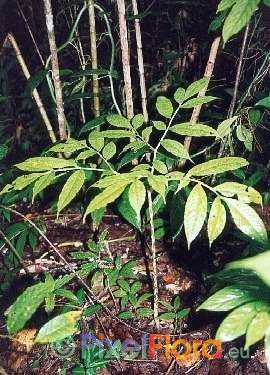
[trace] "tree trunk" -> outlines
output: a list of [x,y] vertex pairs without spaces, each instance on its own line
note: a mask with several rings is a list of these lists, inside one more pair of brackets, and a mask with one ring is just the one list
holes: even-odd
[[126,106],[127,118],[131,119],[134,117],[133,98],[131,78],[130,65],[130,61],[128,41],[128,35],[126,19],[125,0],[117,0],[119,20],[120,38],[122,54],[122,60],[124,80],[124,86]]
[[66,120],[64,110],[62,89],[59,70],[59,66],[57,50],[54,28],[53,15],[51,3],[51,0],[43,0],[44,4],[45,15],[48,38],[51,56],[52,75],[54,84],[55,95],[56,99],[56,105],[58,121],[59,131],[60,140],[66,140],[67,138]]
[[[95,11],[94,4],[94,0],[88,0],[88,7],[89,19],[90,33],[91,55],[91,61],[92,69],[98,69],[97,49],[96,32]],[[100,115],[100,105],[99,90],[99,86],[98,75],[94,74],[96,75],[93,75],[93,93],[94,97],[93,99],[94,113],[95,117],[99,117]]]

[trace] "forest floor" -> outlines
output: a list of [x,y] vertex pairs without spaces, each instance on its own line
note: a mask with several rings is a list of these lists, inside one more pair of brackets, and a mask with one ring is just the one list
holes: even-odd
[[[158,270],[159,298],[164,301],[170,302],[173,296],[180,295],[184,308],[191,307],[191,313],[182,322],[180,335],[171,322],[163,321],[158,332],[151,318],[143,318],[121,322],[112,317],[120,310],[111,297],[109,291],[102,286],[96,286],[96,297],[111,310],[111,316],[104,312],[99,315],[99,321],[93,316],[84,320],[80,331],[87,334],[92,329],[96,332],[105,331],[111,342],[119,338],[122,342],[127,339],[133,339],[140,343],[142,334],[159,333],[164,334],[171,334],[176,340],[181,337],[188,341],[213,339],[221,316],[205,313],[196,314],[195,309],[206,296],[206,291],[202,279],[198,277],[198,272],[180,261],[183,252],[183,259],[189,259],[186,250],[182,251],[180,243],[172,248],[164,242],[158,242]],[[258,346],[250,353],[249,358],[230,358],[228,354],[231,347],[241,348],[243,344],[242,340],[222,345],[222,358],[210,359],[204,358],[200,350],[197,358],[191,354],[183,359],[166,358],[164,351],[156,350],[157,356],[155,360],[146,359],[120,360],[112,360],[108,366],[97,373],[102,374],[127,374],[131,375],[148,374],[233,375],[252,375],[267,374],[263,345]],[[71,359],[62,359],[55,356],[48,346],[33,346],[33,342],[36,331],[42,321],[46,322],[46,313],[35,316],[20,335],[18,341],[0,340],[0,375],[23,374],[72,374],[73,359],[80,357],[81,352],[80,335],[75,336],[76,344],[76,350]],[[139,240],[135,238],[135,233],[115,215],[107,215],[99,231],[108,231],[108,245],[104,252],[104,256],[120,255],[124,260],[137,260],[136,278],[141,281],[146,292],[151,291],[145,255],[142,251]],[[4,313],[7,308],[25,287],[33,284],[33,280],[39,279],[44,273],[49,271],[53,276],[58,276],[68,271],[53,251],[40,237],[38,247],[34,254],[29,251],[26,257],[26,263],[31,275],[25,276],[22,271],[16,276],[11,289],[15,292],[2,298],[4,302],[0,309],[0,334],[6,334]],[[40,214],[47,229],[46,233],[51,242],[56,245],[68,262],[74,262],[68,254],[74,250],[74,243],[83,249],[86,243],[91,237],[91,231],[88,224],[81,224],[81,214],[68,213],[57,220],[54,215]],[[214,249],[213,257],[218,264],[228,261],[232,252],[236,253],[241,246],[237,241],[231,241],[227,239]],[[207,251],[197,243],[198,251],[194,252],[192,263],[196,260],[197,265],[203,268],[208,256]],[[75,280],[70,287],[72,291],[78,289],[78,284]],[[129,237],[128,241],[122,238]],[[268,217],[268,212],[263,216]]]

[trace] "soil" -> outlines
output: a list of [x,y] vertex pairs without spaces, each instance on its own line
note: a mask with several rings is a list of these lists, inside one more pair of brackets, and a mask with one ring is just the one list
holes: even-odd
[[[105,332],[110,341],[131,339],[141,342],[141,335],[153,333],[170,334],[173,341],[182,338],[190,343],[194,340],[205,340],[213,339],[218,325],[222,316],[208,313],[196,313],[196,307],[205,299],[206,293],[202,277],[190,264],[199,264],[201,269],[221,267],[223,263],[236,256],[244,244],[239,241],[224,238],[213,251],[210,265],[204,240],[196,243],[190,254],[192,261],[188,261],[187,251],[181,243],[173,244],[158,242],[158,275],[160,300],[170,302],[173,296],[180,295],[184,308],[191,307],[191,312],[181,325],[181,335],[170,322],[163,321],[158,332],[150,318],[143,318],[139,320],[120,322],[113,318],[116,308],[107,290],[97,288],[97,297],[111,310],[112,315],[101,313],[99,321],[92,317],[84,319],[81,332],[88,333],[92,329],[96,332]],[[197,357],[190,355],[183,359],[167,358],[162,350],[156,350],[156,359],[148,360],[137,359],[129,360],[112,360],[108,366],[97,373],[104,375],[125,374],[134,375],[145,374],[238,375],[267,374],[263,345],[256,346],[249,354],[249,358],[231,358],[228,354],[230,349],[235,347],[241,350],[244,344],[241,340],[222,345],[221,358],[213,359],[204,358],[200,349]],[[76,350],[71,358],[63,359],[57,357],[49,346],[34,346],[33,341],[37,330],[47,319],[46,313],[37,313],[16,341],[0,340],[0,375],[25,374],[72,374],[72,368],[77,367],[73,359],[81,357],[80,335],[75,336]],[[137,260],[136,277],[143,283],[145,291],[149,291],[150,281],[145,264],[145,254],[135,233],[115,215],[107,215],[98,232],[108,230],[108,245],[104,255],[119,255],[125,260]],[[6,335],[4,311],[27,285],[33,285],[33,280],[39,280],[46,271],[50,271],[54,277],[68,272],[52,249],[40,238],[36,252],[28,251],[26,257],[26,263],[31,275],[26,276],[22,269],[17,275],[12,286],[13,294],[4,296],[0,314],[0,335]],[[47,229],[47,236],[69,262],[74,262],[69,253],[78,247],[84,248],[87,241],[93,237],[93,232],[87,224],[81,224],[81,214],[68,213],[56,220],[55,216],[47,213],[40,215]],[[69,287],[75,291],[79,284],[74,280]],[[269,216],[268,211],[263,213],[265,218]],[[28,214],[33,220],[36,214]],[[203,250],[207,256],[202,257]],[[122,239],[128,236],[128,240]]]

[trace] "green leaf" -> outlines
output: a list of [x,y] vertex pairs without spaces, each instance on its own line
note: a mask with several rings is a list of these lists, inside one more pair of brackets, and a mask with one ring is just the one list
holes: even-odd
[[67,337],[72,335],[78,330],[77,323],[81,316],[81,311],[71,311],[66,313],[59,315],[52,319],[48,322],[40,329],[36,338],[35,343],[45,344],[62,340]]
[[217,12],[221,12],[227,9],[232,7],[236,2],[238,0],[221,0],[218,6]]
[[175,320],[176,316],[176,313],[174,312],[166,312],[164,313],[163,313],[159,315],[159,319],[162,320],[168,321],[171,320]]
[[216,130],[207,125],[201,124],[181,123],[183,124],[177,124],[171,127],[170,130],[171,131],[177,134],[185,136],[200,137],[208,137],[217,136],[217,134]]
[[0,160],[4,159],[6,156],[9,150],[7,145],[3,144],[1,144],[0,147]]
[[247,330],[246,337],[245,349],[246,351],[249,347],[262,340],[268,328],[270,328],[270,320],[269,313],[264,311],[261,311],[254,317],[249,325]]
[[270,7],[270,0],[263,0],[263,1],[266,6]]
[[146,190],[144,184],[139,180],[135,180],[131,185],[129,189],[129,201],[132,207],[135,211],[138,217],[140,217],[140,214],[141,210],[146,198]]
[[154,128],[160,131],[165,131],[166,129],[166,124],[162,121],[152,121],[153,123]]
[[91,120],[84,125],[80,131],[80,135],[86,132],[96,128],[102,125],[106,122],[106,117],[107,116],[103,115]]
[[253,208],[252,208],[247,204],[234,199],[228,198],[223,198],[230,210],[233,219],[237,227],[244,233],[248,236],[257,241],[265,244],[268,240],[266,229],[262,220]]
[[75,161],[76,159],[76,161],[85,160],[97,154],[95,150],[91,149],[83,151],[76,157]]
[[165,202],[166,189],[168,184],[167,180],[165,176],[157,176],[153,175],[148,177],[148,182],[152,189],[162,196]]
[[92,141],[105,138],[109,138],[116,139],[120,138],[133,137],[133,133],[131,131],[125,130],[107,130],[105,131],[96,132],[93,134],[92,132]]
[[84,310],[82,315],[88,317],[94,315],[98,313],[102,310],[102,305],[100,304],[96,304],[94,305],[89,307]]
[[225,226],[226,222],[226,211],[219,197],[216,197],[212,205],[209,215],[207,230],[208,230],[208,235],[210,248],[212,244],[222,232]]
[[178,88],[175,93],[174,96],[175,101],[179,104],[182,104],[183,100],[184,102],[185,96],[185,89],[182,88]]
[[132,120],[132,125],[135,129],[139,129],[144,123],[144,116],[141,114],[137,114],[137,116],[136,114]]
[[135,314],[131,312],[127,311],[123,311],[125,312],[121,312],[118,314],[118,318],[124,320],[126,320],[131,319],[135,317]]
[[257,106],[261,106],[265,107],[269,109],[270,107],[270,96],[267,97],[262,99],[255,104]]
[[86,148],[87,147],[85,139],[84,141],[80,141],[73,139],[69,139],[64,143],[60,143],[55,145],[48,150],[50,152],[63,153],[67,152],[68,153],[72,153]]
[[223,172],[232,171],[246,166],[249,164],[247,160],[243,158],[237,157],[223,157],[225,158],[214,159],[198,165],[189,170],[187,176],[210,176],[214,174],[225,173]]
[[124,218],[129,223],[139,230],[141,230],[141,217],[138,217],[135,211],[130,204],[128,196],[128,189],[125,189],[125,190],[119,200],[118,203],[117,207],[120,213]]
[[238,116],[234,116],[234,117],[224,120],[221,124],[220,123],[217,129],[217,133],[220,138],[223,138],[230,134],[232,129],[231,129],[233,124],[235,123],[238,118]]
[[67,160],[58,158],[50,157],[35,157],[33,158],[27,159],[27,160],[21,163],[14,165],[19,169],[25,171],[47,171],[55,169],[60,169],[68,167],[75,167],[77,166],[74,160]]
[[168,169],[165,163],[159,160],[155,159],[153,163],[153,166],[155,170],[162,174],[166,174],[168,173]]
[[148,317],[153,316],[153,309],[144,307],[140,308],[139,307],[136,311],[139,316],[144,317]]
[[112,126],[122,128],[127,128],[127,129],[131,128],[131,125],[128,119],[118,114],[113,114],[108,116],[107,115],[107,120]]
[[189,153],[188,152],[186,148],[181,143],[174,140],[173,140],[166,139],[162,141],[161,144],[168,152],[178,157],[179,158],[186,159],[190,159]]
[[207,197],[205,192],[201,185],[197,184],[192,190],[188,197],[185,208],[184,217],[184,224],[185,232],[189,249],[192,242],[197,236],[201,230],[205,221],[207,213]]
[[240,200],[246,203],[254,203],[262,205],[262,197],[260,193],[252,187],[249,187],[243,184],[238,183],[234,182],[226,182],[222,184],[215,187],[215,190],[219,192],[223,195],[227,197],[232,197],[237,194],[239,200]]
[[202,105],[210,102],[218,98],[211,96],[202,96],[204,97],[199,97],[191,99],[187,101],[183,104],[182,103],[181,108],[188,109],[193,108],[197,106],[201,106]]
[[59,198],[57,206],[57,213],[59,214],[74,198],[78,193],[82,187],[84,183],[85,179],[85,172],[82,170],[78,170],[71,175],[66,182],[59,196]]
[[243,304],[257,299],[257,297],[259,291],[259,287],[246,288],[242,286],[234,285],[230,285],[218,291],[207,299],[204,303],[201,304],[197,310],[206,310],[219,312],[231,310]]
[[129,284],[126,280],[122,279],[119,279],[117,282],[120,287],[126,292],[128,293],[130,292],[130,288]]
[[134,268],[137,267],[137,262],[135,261],[130,261],[126,263],[125,263],[121,269],[120,272],[120,276],[125,277],[131,278],[134,277]]
[[270,251],[266,251],[262,253],[255,256],[231,262],[226,265],[226,269],[230,270],[233,269],[246,269],[252,271],[257,274],[258,277],[264,281],[264,283],[270,286],[270,275],[269,271],[270,257]]
[[159,114],[166,118],[170,119],[173,113],[173,106],[170,100],[167,98],[163,96],[159,96],[157,99],[156,106],[156,108]]
[[229,14],[226,18],[223,28],[223,34],[224,44],[234,35],[236,34],[246,26],[257,9],[257,8],[261,0],[242,0],[240,1],[236,1]]
[[141,289],[143,284],[139,281],[136,281],[132,283],[130,290],[132,294],[134,294],[138,293],[140,289]]
[[100,208],[106,207],[108,204],[114,202],[122,193],[127,185],[131,183],[132,182],[127,180],[121,181],[120,179],[120,181],[111,186],[108,187],[100,193],[93,198],[93,199],[88,206],[84,215],[84,219],[85,219],[87,215],[96,210]]
[[42,176],[42,173],[31,173],[31,174],[18,177],[12,184],[15,190],[21,190],[23,189],[35,181],[41,176]]
[[138,299],[138,303],[141,303],[152,297],[154,295],[151,293],[145,293],[141,295]]
[[9,334],[14,335],[24,327],[26,323],[32,316],[38,308],[42,303],[46,297],[50,295],[54,289],[54,283],[50,280],[46,280],[46,282],[41,282],[33,286],[29,287],[21,294],[10,308],[8,314],[7,323],[7,327]]
[[186,100],[192,97],[200,92],[209,82],[209,78],[205,77],[201,79],[194,82],[187,88],[185,96],[185,100]]
[[94,131],[89,134],[88,140],[90,144],[95,150],[100,151],[101,151],[104,146],[105,142],[104,140],[104,136],[102,136],[100,131]]
[[61,288],[56,290],[55,291],[55,295],[63,297],[73,302],[77,303],[79,302],[77,297],[74,293],[67,289],[63,289]]
[[177,312],[176,316],[177,316],[178,319],[182,319],[186,317],[190,312],[191,309],[189,308],[185,308],[187,309],[182,309],[181,311]]
[[102,153],[103,157],[107,160],[109,160],[115,155],[117,150],[116,147],[115,143],[111,142],[107,143],[109,144],[106,144],[102,151]]
[[52,184],[55,178],[55,173],[54,171],[44,175],[38,179],[35,183],[33,187],[33,192],[32,203],[37,195],[47,187],[51,184]]
[[39,71],[32,76],[30,77],[32,78],[28,79],[27,84],[25,89],[25,93],[29,95],[32,95],[33,91],[40,85],[45,78],[49,71],[47,70],[49,69],[41,69],[43,70]]

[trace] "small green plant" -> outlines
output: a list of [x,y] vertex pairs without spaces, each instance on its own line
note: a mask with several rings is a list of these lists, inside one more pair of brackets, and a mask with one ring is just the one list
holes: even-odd
[[245,335],[245,350],[264,339],[266,356],[268,368],[270,369],[270,282],[269,271],[270,251],[266,251],[258,255],[229,263],[224,270],[209,279],[215,283],[214,290],[219,289],[202,304],[198,309],[219,312],[230,312],[220,325],[216,334],[216,339],[226,342],[235,340],[235,339]]
[[72,370],[72,374],[75,375],[96,375],[98,370],[99,370],[107,366],[109,362],[110,361],[103,358],[106,356],[106,352],[104,349],[101,357],[101,353],[102,349],[101,348],[97,346],[92,346],[94,347],[84,349],[82,358],[79,364]]
[[180,331],[181,333],[181,320],[186,317],[189,313],[190,312],[190,308],[182,308],[182,304],[181,301],[180,296],[176,296],[172,301],[173,302],[169,303],[164,301],[160,301],[160,303],[166,311],[160,314],[159,318],[160,320],[169,321],[173,321],[175,329]]
[[[180,140],[184,137],[212,138],[214,144],[222,142],[230,134],[235,118],[223,121],[216,129],[208,125],[178,122],[182,112],[215,100],[212,96],[194,97],[210,82],[206,77],[191,84],[186,90],[182,88],[177,89],[174,95],[174,103],[163,95],[157,98],[156,109],[162,119],[154,120],[149,124],[145,124],[143,116],[138,114],[131,121],[118,114],[111,114],[106,118],[110,128],[97,130],[97,121],[86,140],[69,139],[63,143],[56,144],[47,151],[46,156],[31,158],[15,166],[25,173],[3,188],[1,196],[31,186],[34,198],[50,185],[65,181],[58,199],[57,215],[76,197],[85,184],[90,187],[87,190],[90,202],[85,209],[84,220],[90,215],[97,217],[110,204],[116,204],[121,214],[136,228],[141,231],[150,226],[151,252],[153,265],[154,319],[159,326],[157,267],[155,237],[160,230],[164,232],[165,227],[158,216],[169,203],[170,198],[182,192],[188,197],[182,200],[182,215],[179,219],[178,235],[184,228],[188,249],[203,229],[206,221],[210,247],[223,231],[228,217],[227,210],[229,211],[235,224],[244,234],[261,243],[267,243],[267,233],[262,221],[250,203],[262,204],[261,195],[252,187],[236,182],[225,182],[212,186],[210,180],[213,175],[221,175],[247,167],[249,163],[242,157],[226,157],[209,160],[195,165],[197,154],[191,155]],[[124,278],[119,258],[115,258],[111,267],[104,271],[109,287],[116,284],[126,293],[122,300],[122,306],[129,302],[138,311],[135,301],[137,291],[133,297],[129,283],[120,285],[118,277]],[[82,276],[101,268],[98,249],[93,249],[88,252],[77,252],[72,254],[76,259],[85,260],[78,273]],[[185,163],[182,171],[172,171],[173,166],[181,160]],[[71,155],[69,159],[55,157],[59,153]],[[112,262],[112,259],[105,259],[105,262]],[[133,165],[139,159],[140,164]]]

